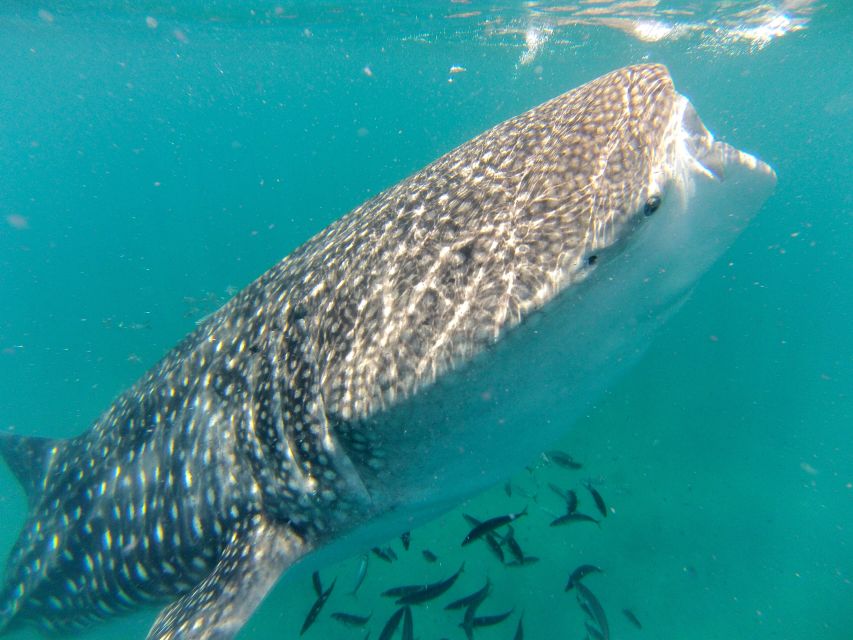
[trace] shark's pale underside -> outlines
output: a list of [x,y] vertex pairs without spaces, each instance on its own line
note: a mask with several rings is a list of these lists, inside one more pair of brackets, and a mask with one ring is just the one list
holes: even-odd
[[619,69],[494,127],[362,205],[308,241],[228,302],[113,403],[87,432],[66,441],[3,435],[0,448],[28,494],[30,511],[10,556],[0,597],[0,630],[24,622],[63,631],[148,604],[166,604],[149,633],[150,639],[227,639],[235,635],[284,570],[314,551],[353,553],[422,522],[511,473],[562,434],[566,421],[548,419],[556,403],[574,417],[630,364],[702,272],[728,247],[775,187],[775,175],[766,164],[711,137],[688,100],[677,93],[665,66],[643,65]]

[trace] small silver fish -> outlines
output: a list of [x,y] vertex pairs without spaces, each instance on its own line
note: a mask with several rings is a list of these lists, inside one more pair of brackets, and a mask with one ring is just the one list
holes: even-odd
[[332,612],[331,617],[345,625],[353,627],[364,627],[369,621],[372,614],[365,616],[343,612]]
[[320,612],[327,601],[333,590],[336,582],[336,578],[327,590],[322,592],[318,597],[312,606],[304,621],[300,632],[300,636],[304,634],[313,624],[316,620]]
[[595,565],[585,564],[577,567],[571,574],[565,587],[565,591],[569,591],[587,575],[591,573],[602,573],[603,571]]
[[581,469],[583,465],[575,461],[571,455],[562,451],[556,450],[551,450],[546,453],[547,459],[561,467],[571,470],[576,470]]
[[601,632],[602,640],[609,640],[609,626],[605,612],[599,601],[593,593],[581,582],[577,582],[575,586],[577,590],[577,599],[580,604],[584,605],[585,609],[589,611],[591,615]]
[[404,614],[406,607],[401,607],[395,611],[384,626],[379,636],[379,640],[390,640],[398,628]]
[[597,508],[603,517],[607,517],[608,511],[605,503],[602,497],[599,492],[595,489],[589,481],[583,483],[593,498]]
[[523,564],[525,559],[524,553],[515,537],[513,528],[509,524],[507,534],[504,536],[503,541],[507,546],[515,559],[519,564]]
[[450,603],[443,608],[446,610],[453,610],[468,607],[475,603],[479,604],[487,597],[491,589],[491,581],[487,578],[484,586],[480,589],[473,593],[458,599]]
[[414,640],[413,625],[413,618],[411,608],[409,605],[404,607],[404,614],[402,636],[402,640]]
[[444,580],[434,583],[421,586],[416,590],[401,596],[395,603],[402,605],[420,604],[438,597],[450,589],[464,569],[464,562],[455,574]]
[[640,622],[637,617],[630,609],[624,608],[622,611],[624,615],[629,621],[633,625],[639,630],[643,628]]
[[523,621],[523,615],[519,617],[519,618],[513,640],[524,640]]
[[353,588],[349,594],[355,596],[366,578],[369,560],[369,554],[363,554],[360,559],[359,565],[356,574],[356,579]]
[[588,515],[577,512],[565,514],[553,520],[550,524],[550,526],[557,526],[577,522],[590,522],[600,526],[599,521]]
[[462,546],[469,544],[478,538],[527,514],[527,506],[523,510],[517,513],[513,513],[501,516],[497,516],[481,522],[472,529],[466,536],[462,542]]
[[504,613],[482,616],[475,616],[472,621],[472,626],[476,628],[496,625],[505,620],[514,612],[514,607]]

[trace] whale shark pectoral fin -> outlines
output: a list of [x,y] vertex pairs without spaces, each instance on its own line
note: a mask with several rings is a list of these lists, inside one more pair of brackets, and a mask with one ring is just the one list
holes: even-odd
[[232,533],[228,546],[213,571],[191,591],[165,608],[159,615],[148,634],[147,640],[228,640],[234,637],[284,571],[307,551],[301,538],[283,526],[272,523],[258,514],[245,526]]
[[11,470],[24,489],[31,507],[42,493],[50,461],[62,441],[48,438],[2,433],[0,437],[0,452]]

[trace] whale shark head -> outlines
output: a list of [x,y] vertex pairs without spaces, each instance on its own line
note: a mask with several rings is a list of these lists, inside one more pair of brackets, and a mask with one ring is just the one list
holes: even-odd
[[[326,408],[345,421],[373,416],[412,396],[488,348],[528,317],[577,287],[624,253],[631,255],[631,266],[617,281],[626,284],[662,259],[670,277],[668,297],[683,293],[730,243],[771,192],[776,178],[768,165],[713,138],[688,100],[676,92],[666,66],[651,64],[618,69],[493,127],[355,210],[309,242],[293,274],[311,288],[309,305],[323,305],[323,315],[316,318]],[[340,245],[360,256],[340,255]]]
[[[737,237],[775,187],[775,171],[762,161],[718,139],[707,129],[691,102],[676,91],[667,69],[662,65],[643,65],[617,70],[585,86],[590,89],[600,83],[602,88],[584,91],[600,114],[593,122],[605,117],[606,142],[598,123],[593,134],[587,123],[588,145],[597,151],[597,168],[584,178],[601,206],[590,205],[592,236],[586,252],[608,250],[613,254],[626,253],[633,273],[644,273],[646,294],[654,291],[661,311],[680,297]],[[625,290],[631,277],[620,277],[627,283],[619,288],[625,307],[630,299]]]
[[[709,132],[690,101],[676,91],[666,66],[653,64],[621,68],[560,96],[496,128],[506,129],[504,145],[525,157],[515,169],[524,173],[522,197],[516,197],[513,204],[535,215],[564,216],[563,241],[567,256],[578,261],[567,269],[570,283],[586,276],[585,262],[598,259],[598,252],[631,239],[652,218],[684,222],[664,228],[655,224],[656,233],[666,234],[671,242],[687,243],[686,232],[706,234],[715,227],[714,220],[699,220],[707,214],[723,225],[737,209],[753,215],[775,185],[775,174],[767,164],[718,140]],[[710,264],[696,255],[698,245],[691,248],[696,269],[686,269],[684,282],[692,280]],[[716,210],[706,206],[708,194],[712,194]],[[737,220],[747,222],[740,213]]]
[[[666,66],[640,65],[616,70],[500,124],[455,150],[378,198],[395,204],[406,233],[389,236],[397,262],[371,267],[371,288],[359,296],[362,312],[376,320],[353,328],[340,361],[360,364],[340,368],[330,360],[327,408],[340,419],[335,430],[374,500],[412,518],[420,507],[427,516],[508,476],[565,433],[568,426],[643,353],[656,329],[678,308],[699,278],[732,243],[775,188],[775,172],[758,159],[714,138],[690,102],[676,91]],[[393,523],[382,531],[386,537],[395,533]]]

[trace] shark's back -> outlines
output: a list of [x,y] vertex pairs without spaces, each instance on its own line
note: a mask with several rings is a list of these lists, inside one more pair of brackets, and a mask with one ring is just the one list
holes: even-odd
[[678,97],[665,66],[645,65],[619,70],[551,100],[476,137],[333,224],[276,268],[287,280],[301,283],[299,301],[309,315],[309,329],[324,376],[322,389],[327,411],[348,418],[377,412],[430,383],[458,362],[469,359],[566,287],[585,278],[591,270],[587,258],[616,241],[619,226],[642,207],[651,173],[667,151],[664,141]]

